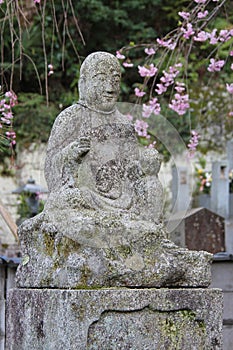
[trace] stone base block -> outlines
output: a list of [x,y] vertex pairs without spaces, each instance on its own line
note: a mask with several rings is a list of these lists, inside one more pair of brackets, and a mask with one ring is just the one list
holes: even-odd
[[222,292],[218,289],[117,289],[82,290],[32,289],[15,289],[10,291],[8,296],[7,319],[7,350],[112,350],[116,349],[125,350],[176,350],[213,350],[222,349]]

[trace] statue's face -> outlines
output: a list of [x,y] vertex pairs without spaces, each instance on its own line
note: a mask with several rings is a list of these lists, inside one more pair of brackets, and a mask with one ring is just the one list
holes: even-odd
[[114,107],[117,101],[119,95],[120,87],[120,74],[119,70],[115,65],[107,66],[100,63],[93,73],[94,74],[90,73],[89,77],[86,82],[86,89],[85,94],[87,104],[92,107],[99,110],[104,111],[111,111]]

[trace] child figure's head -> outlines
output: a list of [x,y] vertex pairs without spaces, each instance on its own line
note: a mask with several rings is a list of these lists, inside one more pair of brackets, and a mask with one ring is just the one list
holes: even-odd
[[161,163],[162,158],[157,150],[153,148],[145,148],[141,149],[141,154],[140,161],[143,172],[147,175],[157,175],[160,169]]

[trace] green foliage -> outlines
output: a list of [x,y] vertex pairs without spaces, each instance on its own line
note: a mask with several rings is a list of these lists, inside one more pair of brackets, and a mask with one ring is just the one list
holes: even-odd
[[18,96],[18,100],[19,104],[15,108],[15,120],[14,125],[17,136],[17,143],[26,146],[30,145],[30,143],[38,141],[43,142],[47,142],[52,125],[59,110],[57,106],[53,102],[47,107],[44,96],[39,94],[31,93],[20,93]]
[[[162,37],[179,25],[180,18],[177,12],[184,10],[191,2],[187,0],[80,0],[76,2],[72,1],[46,1],[45,12],[42,22],[42,7],[35,5],[29,14],[26,22],[22,16],[17,18],[17,12],[11,1],[8,7],[5,1],[0,8],[0,30],[2,34],[2,57],[1,68],[4,76],[2,80],[6,86],[10,85],[10,78],[13,67],[14,73],[13,89],[19,95],[19,103],[15,110],[15,130],[17,134],[17,143],[26,146],[35,141],[46,142],[54,120],[60,109],[70,105],[78,99],[77,85],[80,65],[83,58],[92,51],[103,50],[113,53],[123,46],[144,43],[153,43],[157,37]],[[215,75],[213,81],[209,81],[209,76],[206,70],[208,63],[205,57],[212,54],[212,48],[207,47],[206,43],[200,43],[194,42],[192,53],[182,61],[187,69],[181,73],[188,80],[194,94],[191,114],[184,117],[174,117],[173,113],[163,108],[162,112],[176,128],[186,143],[190,135],[190,121],[193,129],[198,126],[207,133],[202,140],[202,150],[206,151],[210,144],[212,148],[221,147],[224,137],[230,137],[233,128],[232,120],[226,117],[226,105],[231,103],[228,96],[223,96],[223,90],[226,82],[232,81],[232,73],[229,63],[225,77]],[[121,101],[135,102],[133,88],[141,83],[136,68],[123,70],[123,79],[121,85]],[[227,0],[226,4],[210,24],[210,28],[230,28],[233,21],[233,12],[231,2]],[[129,59],[134,59],[135,65],[144,63],[146,56],[142,47],[128,52]],[[232,40],[223,45],[218,52],[219,58],[223,59],[227,57],[232,44]],[[209,132],[211,124],[215,130],[216,126],[220,126],[221,140],[216,142]],[[161,69],[165,69],[173,61],[179,59],[171,54],[165,60]],[[46,84],[47,78],[50,102],[48,107],[44,97],[46,90]],[[47,66],[50,62],[54,67],[54,74],[48,77]],[[7,8],[12,8],[12,16],[4,18]],[[157,54],[153,62],[157,64],[161,57]],[[14,29],[14,48],[12,44],[12,25]],[[78,29],[77,22],[85,41],[85,46]],[[213,101],[216,102],[214,107],[205,107]],[[169,101],[171,91],[165,97]],[[26,1],[16,2],[23,6]],[[210,2],[210,6],[216,6],[215,2]],[[14,58],[14,64],[12,67],[12,54]],[[153,136],[153,124],[150,132]],[[43,47],[43,36],[45,41],[45,47]],[[165,157],[169,156],[164,149]]]

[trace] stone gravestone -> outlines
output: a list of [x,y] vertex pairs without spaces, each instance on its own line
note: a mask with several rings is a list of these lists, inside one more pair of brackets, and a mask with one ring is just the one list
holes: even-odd
[[185,247],[191,250],[204,250],[209,252],[213,254],[225,251],[225,222],[224,218],[213,212],[205,208],[198,208],[192,209],[186,212],[179,212],[170,217],[169,221],[175,229],[170,233],[170,237],[173,242],[180,246]]
[[177,167],[173,166],[172,169],[172,204],[173,212],[177,212],[187,210],[190,206],[191,197],[190,192],[190,185],[188,177],[188,171],[187,167]]
[[212,165],[212,175],[211,198],[211,210],[222,216],[227,219],[229,216],[229,171],[228,162],[226,161],[215,161]]
[[220,290],[209,289],[211,253],[191,251],[178,247],[168,239],[162,219],[162,188],[158,178],[161,159],[157,151],[140,147],[137,141],[133,125],[116,109],[116,102],[119,94],[120,68],[118,61],[113,55],[98,51],[88,56],[81,67],[79,84],[80,98],[79,102],[65,110],[56,118],[48,144],[45,173],[50,194],[43,212],[22,224],[19,233],[24,257],[17,273],[17,288],[9,292],[8,300],[7,349],[19,350],[80,349],[151,349],[221,349],[221,308],[222,296]]

